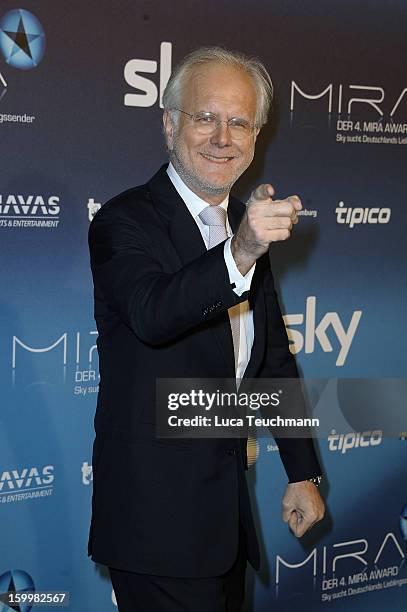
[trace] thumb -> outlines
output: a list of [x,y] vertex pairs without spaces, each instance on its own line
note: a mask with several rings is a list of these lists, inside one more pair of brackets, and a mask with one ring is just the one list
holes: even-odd
[[283,521],[287,523],[289,521],[292,514],[292,509],[290,508],[285,508],[284,510],[283,508],[282,517]]
[[256,201],[266,200],[270,198],[274,195],[275,191],[271,184],[261,184],[253,191],[250,197],[249,202]]

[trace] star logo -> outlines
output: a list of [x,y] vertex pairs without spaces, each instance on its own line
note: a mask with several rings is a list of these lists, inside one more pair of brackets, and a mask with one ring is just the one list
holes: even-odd
[[17,9],[8,12],[2,19],[0,23],[0,49],[8,65],[21,69],[26,70],[37,67],[43,57],[45,49],[45,33],[38,19],[31,13],[23,9]]
[[9,602],[8,593],[16,594],[17,593],[31,592],[35,591],[33,580],[29,574],[22,570],[15,569],[4,573],[0,577],[0,610],[13,610],[17,612],[29,612],[32,608],[31,604],[25,603],[16,604]]

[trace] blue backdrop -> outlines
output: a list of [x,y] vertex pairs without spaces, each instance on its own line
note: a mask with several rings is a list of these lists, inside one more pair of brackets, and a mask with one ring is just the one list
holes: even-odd
[[[160,97],[173,65],[195,46],[218,44],[261,57],[272,74],[276,92],[272,118],[259,137],[256,160],[234,191],[243,198],[260,182],[272,182],[281,197],[298,192],[306,208],[291,240],[273,248],[272,259],[291,345],[305,378],[400,378],[405,376],[406,287],[401,278],[405,268],[407,103],[405,72],[407,10],[404,0],[300,3],[288,0],[220,1],[130,2],[26,1],[22,4],[5,0],[0,6],[0,218],[2,273],[0,324],[1,427],[0,432],[0,592],[33,586],[40,591],[70,591],[72,610],[115,610],[115,599],[105,568],[94,565],[86,555],[92,481],[91,452],[98,369],[87,239],[88,224],[98,206],[119,191],[146,181],[166,158],[161,131]],[[263,551],[261,573],[248,575],[248,611],[291,610],[295,602],[307,610],[344,609],[359,611],[405,610],[406,581],[407,494],[406,479],[407,433],[391,438],[364,436],[368,443],[361,447],[348,435],[348,448],[340,447],[337,436],[353,433],[346,420],[343,429],[318,442],[321,460],[329,480],[322,488],[328,507],[327,519],[299,542],[280,520],[280,505],[286,478],[272,439],[259,439],[254,447],[249,478]],[[313,391],[345,415],[348,405],[335,380]]]

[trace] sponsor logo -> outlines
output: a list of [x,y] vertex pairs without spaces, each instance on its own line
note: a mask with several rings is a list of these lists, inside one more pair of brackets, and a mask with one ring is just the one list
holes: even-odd
[[102,204],[95,201],[94,198],[89,198],[87,203],[88,215],[89,222],[90,222],[94,219],[93,218],[99,209],[101,208]]
[[358,448],[365,448],[371,446],[377,446],[382,443],[383,435],[381,430],[358,432],[351,432],[344,434],[337,434],[335,430],[332,430],[331,434],[328,436],[329,450],[333,452],[339,451],[344,455],[348,450]]
[[8,11],[0,21],[0,49],[5,59],[6,63],[15,68],[27,70],[37,67],[43,58],[45,50],[45,34],[41,24],[35,16],[27,10],[20,9]]
[[[127,92],[124,96],[124,105],[131,107],[151,107],[158,101],[162,109],[162,96],[171,74],[172,46],[171,42],[162,42],[160,45],[160,53],[159,64],[156,60],[136,59],[131,59],[125,64],[124,71],[124,77],[126,84],[142,93]],[[157,86],[156,82],[142,75],[149,74],[156,74],[159,70],[159,85]]]
[[[41,363],[48,368],[48,377],[55,376],[62,370],[63,380],[66,381],[66,366],[70,363],[75,365],[75,369],[72,374],[73,392],[75,396],[81,397],[98,392],[98,382],[100,377],[97,367],[97,346],[95,342],[97,331],[83,332],[65,332],[48,344],[37,345],[29,344],[26,340],[16,336],[12,336],[12,345],[11,364],[13,372],[12,378],[14,386],[16,382],[16,372],[19,371],[23,377],[26,370],[28,354],[33,355],[38,362],[37,366]],[[36,367],[36,375],[40,376],[38,369]],[[47,360],[45,354],[49,354]]]
[[[26,351],[33,354],[46,353],[52,351],[58,347],[61,347],[61,364],[66,366],[68,359],[68,340],[75,350],[75,363],[78,367],[83,359],[86,357],[88,365],[92,366],[94,355],[97,347],[93,340],[93,336],[97,335],[97,331],[91,331],[86,334],[77,331],[74,335],[65,332],[58,338],[50,344],[46,346],[38,347],[29,346],[26,342],[15,336],[12,337],[12,368],[17,369],[17,355],[20,353],[16,350],[19,346],[20,351]],[[75,378],[78,383],[84,380],[94,380],[91,376],[82,372],[89,372],[89,370],[77,370]]]
[[[285,323],[290,344],[290,349],[293,354],[298,354],[303,348],[306,354],[314,353],[315,349],[315,340],[318,340],[320,346],[324,352],[332,352],[333,348],[327,334],[328,330],[334,333],[339,341],[340,347],[336,360],[336,366],[343,366],[345,363],[362,315],[362,310],[355,310],[346,330],[343,324],[340,317],[337,312],[329,312],[324,315],[317,325],[316,319],[316,296],[309,296],[306,300],[306,310],[305,314],[288,314],[283,317]],[[292,327],[300,325],[304,326],[303,332]]]
[[381,208],[377,207],[346,207],[344,202],[341,200],[335,210],[336,214],[336,220],[338,224],[347,224],[351,230],[355,225],[366,224],[385,224],[389,223],[391,216],[391,209],[386,207]]
[[[25,571],[17,569],[7,571],[0,575],[0,593],[3,594],[9,593],[18,594],[22,594],[35,591],[35,586],[32,577]],[[31,610],[32,606],[26,603],[17,604],[17,607],[11,604],[10,606],[4,603],[2,604],[0,599],[0,610],[17,610],[21,612],[28,612]]]
[[[407,95],[407,87],[390,95],[384,88],[377,86],[349,84],[351,85],[328,83],[315,92],[309,92],[306,87],[293,80],[291,84],[290,107],[290,122],[293,126],[294,111],[301,109],[307,109],[306,127],[316,127],[315,116],[311,120],[309,114],[311,104],[317,103],[316,109],[319,114],[323,103],[327,113],[322,116],[328,116],[328,127],[331,128],[331,117],[336,113],[338,118],[336,122],[336,142],[344,144],[348,143],[377,144],[395,144],[400,145],[407,144],[407,121],[400,115],[405,114]],[[351,117],[356,113],[361,116],[361,120],[356,120]],[[345,119],[339,118],[343,115]],[[374,116],[372,121],[372,112]]]
[[311,209],[305,208],[297,212],[297,215],[300,216],[316,218],[318,215],[318,211],[315,209]]
[[61,209],[60,202],[60,197],[55,195],[48,196],[38,195],[29,195],[25,196],[20,194],[16,195],[10,194],[6,196],[0,194],[0,227],[6,227],[19,228],[26,227],[49,228],[54,228],[58,227]]
[[83,462],[81,469],[82,475],[82,484],[85,485],[89,485],[93,480],[93,470],[92,465],[87,462]]
[[[317,93],[308,93],[293,80],[291,84],[290,109],[293,112],[300,99],[313,101],[325,98],[327,105],[327,111],[329,114],[336,112],[339,116],[343,112],[350,116],[355,109],[355,105],[359,110],[361,105],[363,109],[369,108],[374,110],[380,117],[384,117],[386,109],[389,116],[393,118],[400,109],[407,98],[407,88],[404,88],[395,98],[387,95],[385,91],[382,87],[366,85],[347,85],[340,84],[336,86],[334,83],[329,83]],[[384,107],[382,105],[386,97],[386,101]],[[355,94],[356,97],[351,97]]]
[[[290,571],[291,570],[307,566],[309,563],[312,567],[312,577],[317,576],[318,560],[321,559],[321,572],[323,575],[330,574],[338,576],[338,570],[337,565],[339,561],[341,566],[345,559],[351,559],[359,563],[365,568],[370,564],[376,567],[385,551],[392,551],[395,560],[399,562],[405,560],[405,554],[397,538],[394,533],[388,532],[381,541],[379,546],[369,550],[369,543],[367,539],[359,539],[335,543],[332,547],[324,546],[320,548],[315,547],[303,561],[297,562],[289,562],[280,555],[276,555],[276,564],[275,581],[277,585],[280,580],[280,575],[283,567]],[[352,576],[351,583],[358,582],[359,573]],[[338,551],[341,554],[334,554]],[[358,546],[357,550],[354,546]]]
[[25,467],[21,469],[15,469],[4,471],[0,474],[0,503],[7,503],[35,498],[46,497],[52,495],[54,478],[54,465],[47,465],[42,468],[34,467]]

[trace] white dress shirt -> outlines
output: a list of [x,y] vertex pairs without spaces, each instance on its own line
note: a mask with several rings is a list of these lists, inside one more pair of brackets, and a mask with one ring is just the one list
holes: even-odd
[[[233,316],[238,309],[240,325],[238,360],[236,371],[236,379],[242,378],[250,358],[251,351],[254,340],[254,334],[253,313],[247,299],[239,304],[229,309],[229,315]],[[194,219],[200,231],[205,244],[208,249],[209,241],[209,227],[203,223],[199,216],[202,210],[208,206],[209,204],[192,191],[182,180],[172,164],[170,163],[167,169],[168,176]],[[231,285],[235,284],[234,292],[239,296],[244,292],[249,291],[255,268],[255,263],[245,276],[240,273],[237,267],[231,251],[231,239],[233,235],[227,218],[226,223],[226,227],[228,238],[225,243],[224,250],[224,257]],[[227,196],[219,205],[227,211],[229,197]]]

